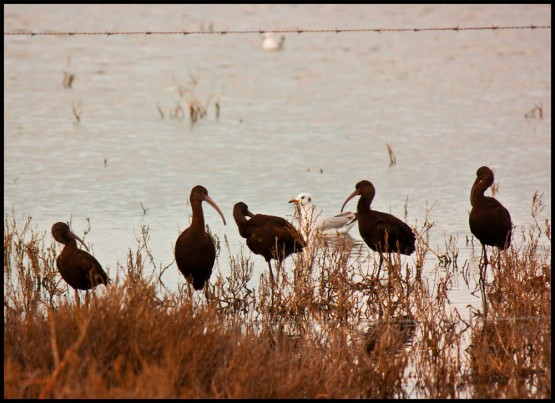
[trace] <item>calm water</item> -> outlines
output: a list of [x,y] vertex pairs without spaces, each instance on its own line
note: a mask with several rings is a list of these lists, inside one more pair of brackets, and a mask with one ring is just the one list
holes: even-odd
[[[142,225],[149,227],[151,249],[157,265],[166,266],[173,261],[173,245],[180,232],[188,226],[191,212],[188,200],[191,187],[202,183],[226,216],[227,227],[209,205],[204,208],[207,223],[221,239],[226,235],[235,256],[243,243],[232,217],[232,206],[244,200],[252,211],[291,218],[293,209],[288,201],[302,191],[310,192],[325,214],[336,213],[361,178],[371,180],[378,191],[372,207],[404,218],[404,205],[408,196],[408,224],[421,226],[428,207],[432,207],[428,218],[436,223],[430,234],[431,245],[443,251],[446,237],[458,237],[460,267],[472,252],[464,240],[471,235],[468,227],[469,193],[477,168],[484,164],[494,168],[499,189],[496,196],[509,210],[518,231],[531,223],[530,206],[533,193],[539,190],[546,206],[540,217],[551,218],[551,30],[500,30],[496,31],[287,34],[283,51],[262,51],[259,34],[198,35],[58,36],[4,36],[4,212],[14,209],[19,217],[31,215],[37,228],[48,233],[53,222],[72,220],[72,229],[81,236],[91,222],[92,229],[85,239],[109,273],[115,274],[117,263],[125,264],[128,248],[135,250]],[[391,28],[550,25],[551,7],[546,5],[414,6],[382,5],[345,6],[331,5],[174,5],[170,6],[4,5],[4,31],[166,31]],[[188,119],[169,118],[178,103],[186,109],[190,95],[180,96],[179,87],[186,86],[207,108],[207,116],[192,128]],[[456,306],[481,303],[460,280],[452,292]],[[164,282],[174,289],[183,279],[174,262],[165,274]],[[253,255],[256,281],[268,267],[262,257]],[[537,105],[543,106],[543,119],[523,117]],[[229,253],[224,249],[218,263],[223,274],[228,270]],[[71,89],[62,86],[64,70],[76,76]],[[398,163],[390,168],[386,142],[392,146]],[[362,241],[356,227],[350,233],[358,243]],[[427,273],[431,273],[437,262],[430,258]],[[76,125],[72,104],[82,120]],[[346,208],[356,209],[356,198]],[[216,119],[216,101],[221,113]]]

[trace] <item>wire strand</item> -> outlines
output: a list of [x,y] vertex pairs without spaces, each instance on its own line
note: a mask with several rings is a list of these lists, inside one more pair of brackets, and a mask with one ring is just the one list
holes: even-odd
[[109,36],[120,35],[206,35],[259,34],[269,33],[282,34],[326,33],[346,33],[361,32],[365,33],[370,32],[378,33],[399,32],[451,31],[458,32],[462,31],[483,30],[495,31],[498,30],[551,29],[550,25],[505,26],[493,26],[465,27],[434,27],[412,28],[368,28],[346,29],[299,29],[262,30],[264,29],[252,30],[188,31],[126,31],[118,32],[114,31],[52,32],[36,32],[32,31],[12,32],[4,32],[4,36],[80,36],[103,35]]

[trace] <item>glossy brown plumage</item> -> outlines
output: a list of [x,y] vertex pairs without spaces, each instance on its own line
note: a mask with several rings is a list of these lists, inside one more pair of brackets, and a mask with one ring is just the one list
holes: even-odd
[[191,191],[190,196],[190,201],[193,213],[191,225],[180,234],[176,242],[175,249],[175,256],[177,265],[180,270],[188,281],[192,283],[195,290],[201,290],[209,279],[211,275],[216,255],[216,251],[213,239],[205,230],[205,221],[201,202],[205,201],[213,207],[220,215],[226,226],[226,222],[222,212],[217,205],[208,195],[208,191],[204,187],[199,185],[194,187]]
[[293,225],[283,218],[276,216],[251,213],[244,202],[239,202],[234,205],[233,215],[241,236],[246,239],[247,246],[254,253],[263,256],[268,264],[272,278],[273,276],[270,259],[277,259],[280,264],[288,256],[293,253],[301,251],[306,245],[300,233]]
[[485,245],[495,246],[501,249],[505,249],[509,247],[511,241],[512,231],[512,224],[510,215],[507,209],[498,201],[492,197],[488,197],[484,195],[485,190],[493,184],[494,180],[494,175],[490,168],[483,166],[476,171],[477,176],[471,190],[470,199],[472,207],[469,217],[469,224],[472,234],[481,242],[485,259],[485,265],[487,265],[487,258]]
[[68,225],[62,222],[58,222],[53,225],[51,230],[53,238],[58,242],[64,244],[64,248],[56,260],[57,266],[61,276],[72,288],[82,290],[88,290],[93,288],[100,284],[108,284],[109,280],[107,275],[96,258],[95,258],[87,252],[79,249],[76,240],[86,247],[82,240],[71,231]]
[[357,213],[360,235],[368,246],[373,250],[380,253],[380,263],[377,275],[378,277],[383,261],[382,253],[389,253],[398,251],[402,254],[409,255],[415,251],[415,236],[411,228],[401,220],[390,214],[377,211],[371,210],[370,206],[375,196],[375,189],[372,183],[366,180],[362,180],[356,184],[356,190],[348,196],[341,209],[341,212],[349,200],[358,195],[361,196],[357,205]]

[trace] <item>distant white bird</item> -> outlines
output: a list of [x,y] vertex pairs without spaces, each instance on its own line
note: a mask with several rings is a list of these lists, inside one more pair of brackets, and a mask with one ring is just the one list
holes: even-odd
[[277,38],[270,32],[266,32],[262,33],[263,40],[262,41],[262,48],[265,50],[279,50],[283,48],[283,45],[285,40],[285,36],[281,36]]
[[299,207],[301,218],[301,229],[306,238],[308,235],[313,236],[316,231],[326,236],[336,236],[340,234],[347,234],[356,222],[357,218],[356,213],[348,211],[332,216],[323,216],[321,211],[316,212],[314,202],[311,194],[307,193],[300,193],[297,197],[290,200],[289,203],[294,203]]

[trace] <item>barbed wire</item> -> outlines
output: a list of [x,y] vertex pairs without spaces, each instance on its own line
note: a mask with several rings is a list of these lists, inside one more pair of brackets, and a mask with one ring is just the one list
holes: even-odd
[[462,27],[434,27],[412,28],[383,28],[329,29],[303,29],[299,28],[293,29],[267,30],[260,29],[256,30],[229,30],[187,31],[185,30],[179,31],[89,31],[77,32],[79,31],[67,32],[37,32],[31,31],[23,32],[4,32],[4,36],[81,36],[104,35],[108,36],[121,35],[210,35],[257,34],[261,35],[265,33],[284,34],[325,33],[335,33],[372,32],[377,33],[400,32],[450,31],[458,32],[462,31],[481,30],[485,30],[494,31],[498,30],[551,29],[550,25],[505,26],[504,26],[494,26]]

